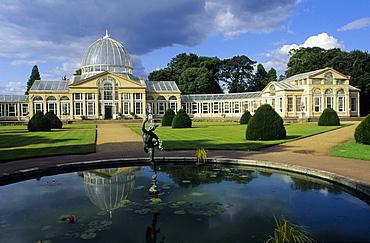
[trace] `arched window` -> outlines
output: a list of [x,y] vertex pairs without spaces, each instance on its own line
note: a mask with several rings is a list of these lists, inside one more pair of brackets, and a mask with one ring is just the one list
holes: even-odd
[[157,99],[157,110],[158,114],[164,114],[166,109],[166,101],[165,97],[161,96],[160,95]]
[[109,77],[105,77],[100,80],[98,85],[99,87],[99,100],[118,100],[118,83],[113,77],[107,76]]
[[61,111],[61,115],[65,116],[70,114],[70,99],[66,96],[64,96],[60,98]]
[[149,96],[146,98],[147,102],[147,111],[149,114],[153,114],[155,113],[154,108],[154,98],[151,96]]
[[53,96],[49,96],[48,98],[47,96],[46,102],[47,102],[46,104],[47,108],[47,112],[51,111],[52,112],[56,115],[57,113],[57,107],[56,98]]
[[41,111],[42,113],[43,109],[43,98],[40,96],[36,96],[33,98],[34,110],[34,114],[39,111]]
[[321,112],[321,90],[317,88],[313,90],[313,111],[316,112]]
[[171,96],[169,99],[169,108],[173,109],[176,113],[177,111],[177,98],[175,96]]
[[341,89],[337,91],[337,95],[338,103],[337,101],[338,107],[338,111],[340,112],[344,112],[345,110],[345,103],[346,105],[345,97],[345,93],[343,89]]
[[331,89],[326,89],[325,92],[325,102],[326,108],[333,108],[333,90]]

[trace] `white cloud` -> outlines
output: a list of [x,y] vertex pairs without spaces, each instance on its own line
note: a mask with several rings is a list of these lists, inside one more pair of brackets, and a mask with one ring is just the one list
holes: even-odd
[[21,59],[17,59],[12,61],[9,63],[13,66],[19,67],[24,66],[32,66],[37,65],[42,63],[46,63],[46,60],[35,60]]
[[338,41],[334,36],[330,36],[326,33],[321,33],[321,34],[314,36],[309,37],[303,44],[298,44],[284,45],[277,49],[273,50],[268,53],[264,53],[263,55],[271,59],[271,60],[263,64],[267,71],[272,67],[276,69],[279,74],[284,74],[287,68],[286,64],[288,63],[290,57],[288,54],[291,49],[297,49],[301,47],[320,47],[324,49],[340,48],[344,48],[344,45]]
[[5,95],[13,94],[16,95],[23,95],[26,89],[26,87],[25,83],[19,82],[9,82],[7,83],[0,83],[0,94]]
[[368,26],[370,26],[370,17],[366,17],[368,18],[362,18],[354,21],[348,24],[341,27],[342,28],[337,29],[337,31],[345,31],[355,29],[360,29],[364,28]]

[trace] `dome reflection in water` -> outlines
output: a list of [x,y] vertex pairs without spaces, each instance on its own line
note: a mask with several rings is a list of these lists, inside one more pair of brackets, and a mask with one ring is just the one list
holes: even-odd
[[[370,214],[369,199],[357,195],[352,191],[337,186],[332,183],[287,172],[242,166],[223,167],[219,166],[180,166],[160,165],[161,169],[158,173],[158,185],[160,192],[156,198],[151,198],[148,193],[148,189],[151,185],[152,167],[131,167],[100,169],[92,169],[87,171],[49,176],[0,187],[0,205],[2,209],[0,217],[0,242],[33,242],[49,240],[53,242],[94,242],[260,242],[266,241],[273,233],[276,226],[274,219],[283,217],[293,223],[305,226],[311,237],[317,241],[341,242],[356,241],[370,241]],[[71,215],[75,215],[75,221],[71,223],[63,219]]]

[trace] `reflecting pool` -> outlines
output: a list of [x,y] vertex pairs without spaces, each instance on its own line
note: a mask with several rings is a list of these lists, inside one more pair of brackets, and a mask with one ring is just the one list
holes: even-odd
[[152,169],[146,166],[99,169],[41,177],[0,187],[0,242],[154,242],[264,242],[272,235],[276,226],[274,219],[283,217],[293,223],[306,226],[311,238],[317,241],[343,242],[356,241],[370,242],[370,208],[368,199],[362,198],[350,191],[325,181],[291,173],[252,167],[216,165],[208,166],[188,166],[162,165],[158,175],[158,185],[160,192],[157,198],[151,198],[148,192],[152,178]]

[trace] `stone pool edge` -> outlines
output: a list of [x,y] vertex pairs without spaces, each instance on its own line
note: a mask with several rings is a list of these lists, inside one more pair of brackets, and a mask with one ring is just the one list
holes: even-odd
[[[370,197],[370,185],[333,173],[301,166],[280,163],[260,160],[235,159],[227,158],[207,158],[206,164],[221,164],[244,165],[257,167],[274,169],[297,173],[330,181],[355,190],[369,197]],[[92,166],[98,168],[102,168],[108,166],[112,166],[123,165],[127,166],[150,165],[148,158],[122,158],[120,159],[109,159],[77,162],[61,164],[39,168],[33,168],[16,171],[9,173],[0,174],[0,185],[4,185],[37,177],[39,175],[62,173],[69,171],[73,168],[75,170],[82,170]],[[195,157],[155,157],[157,164],[162,164],[166,161],[171,161],[171,163],[178,163],[195,164]]]

